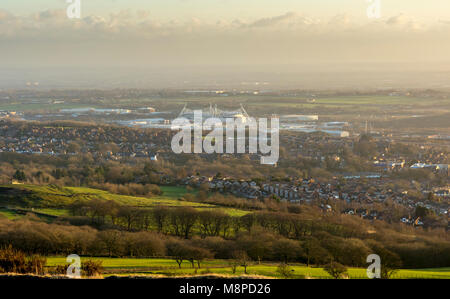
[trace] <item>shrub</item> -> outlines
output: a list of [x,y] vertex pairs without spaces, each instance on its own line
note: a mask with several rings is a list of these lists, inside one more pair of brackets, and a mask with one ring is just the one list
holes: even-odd
[[101,275],[103,271],[102,261],[98,261],[89,260],[82,262],[82,274],[89,277]]
[[328,273],[334,278],[337,279],[343,277],[347,272],[347,268],[343,265],[339,263],[335,262],[328,263],[330,264],[325,265],[324,270]]
[[57,266],[52,268],[51,271],[52,274],[61,275],[65,275],[67,274],[67,270],[70,265],[71,264],[68,264],[64,265],[57,265]]
[[277,269],[277,273],[281,275],[284,279],[291,278],[293,276],[293,272],[294,270],[285,263],[281,263],[278,267]]
[[20,251],[14,249],[10,246],[0,250],[0,267],[4,273],[26,273],[26,257],[24,253]]
[[15,249],[11,245],[5,248],[0,249],[0,272],[7,273],[32,274],[43,275],[45,271],[46,258],[38,255],[28,256],[24,253],[20,251]]
[[28,273],[32,273],[37,275],[41,275],[45,274],[45,266],[47,261],[46,258],[38,255],[34,255],[30,257],[29,257],[27,261],[27,271]]

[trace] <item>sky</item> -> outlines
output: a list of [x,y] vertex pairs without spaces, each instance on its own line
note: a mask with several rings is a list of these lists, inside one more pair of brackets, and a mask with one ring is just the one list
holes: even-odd
[[367,9],[375,0],[299,0],[81,0],[81,19],[68,19],[66,10],[69,5],[65,0],[0,0],[0,79],[9,74],[6,70],[17,70],[10,76],[21,77],[17,69],[27,70],[27,74],[45,73],[49,68],[106,69],[111,67],[144,68],[155,70],[170,70],[171,74],[186,74],[186,69],[191,69],[192,77],[205,78],[214,74],[231,76],[251,71],[258,73],[279,73],[284,76],[293,75],[300,70],[326,72],[375,70],[389,72],[389,65],[396,65],[396,71],[450,70],[450,0],[380,0],[380,18],[368,18]]
[[[361,17],[365,17],[365,10],[368,5],[368,0],[149,0],[82,0],[84,14],[106,15],[110,13],[128,9],[149,11],[153,17],[176,19],[196,18],[201,17],[206,19],[253,18],[258,18],[264,15],[279,15],[289,11],[299,11],[318,16],[326,17],[344,13]],[[450,11],[450,3],[446,0],[432,0],[428,1],[418,0],[381,0],[383,11],[386,15],[406,14],[413,15],[418,18],[432,20],[438,18],[448,19]],[[67,6],[65,0],[2,0],[2,8],[15,14],[24,15],[44,10],[63,9]]]

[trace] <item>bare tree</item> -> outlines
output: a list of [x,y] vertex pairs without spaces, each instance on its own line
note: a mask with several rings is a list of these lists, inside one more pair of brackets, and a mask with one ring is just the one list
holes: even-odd
[[247,268],[249,265],[251,260],[250,258],[245,251],[241,250],[237,251],[236,250],[233,254],[234,259],[236,262],[238,264],[243,267],[244,267],[244,273],[247,274]]
[[331,275],[334,279],[338,279],[342,277],[343,277],[343,275],[347,273],[347,268],[343,265],[339,263],[332,261],[324,267],[324,270]]
[[180,207],[171,212],[171,222],[174,229],[176,235],[184,237],[185,239],[189,239],[190,235],[195,224],[197,220],[198,213],[195,209],[188,207]]

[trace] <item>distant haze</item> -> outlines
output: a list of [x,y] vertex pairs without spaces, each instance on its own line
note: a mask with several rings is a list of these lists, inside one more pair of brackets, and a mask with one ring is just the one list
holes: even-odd
[[[283,88],[390,88],[403,87],[450,88],[450,2],[437,0],[434,8],[417,1],[397,0],[393,5],[384,0],[381,19],[368,19],[365,15],[366,1],[344,0],[345,5],[339,7],[326,0],[310,1],[297,1],[305,4],[298,5],[290,1],[260,0],[275,8],[272,13],[252,0],[242,0],[242,9],[235,0],[211,0],[207,3],[200,0],[175,0],[171,10],[159,0],[150,6],[149,1],[92,1],[83,8],[82,20],[71,20],[66,17],[64,1],[41,0],[44,5],[19,6],[17,1],[7,1],[0,13],[0,88],[21,88],[39,81],[40,88],[69,87],[102,87],[177,88],[244,87],[260,89]],[[325,9],[319,9],[320,2],[331,4]]]

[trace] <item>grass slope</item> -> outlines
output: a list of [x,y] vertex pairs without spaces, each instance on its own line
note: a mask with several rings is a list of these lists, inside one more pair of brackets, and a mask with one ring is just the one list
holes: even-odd
[[83,187],[73,187],[41,186],[24,184],[22,185],[6,185],[0,186],[0,207],[9,207],[34,208],[33,211],[53,216],[62,216],[67,215],[67,206],[77,200],[90,200],[94,199],[113,200],[123,205],[150,208],[158,206],[176,207],[183,206],[189,206],[200,210],[215,209],[219,209],[233,216],[239,216],[246,215],[247,211],[230,208],[219,207],[215,205],[184,201],[179,199],[188,192],[185,187],[169,186],[161,186],[163,194],[159,196],[147,197],[132,196],[113,194],[102,190]]

